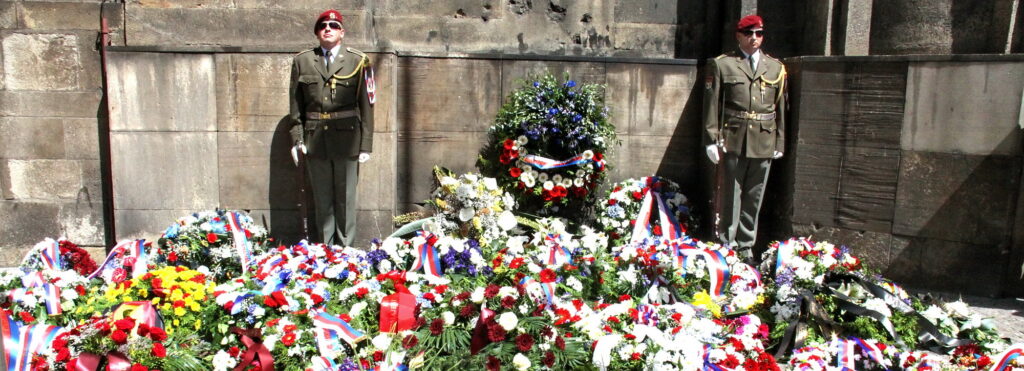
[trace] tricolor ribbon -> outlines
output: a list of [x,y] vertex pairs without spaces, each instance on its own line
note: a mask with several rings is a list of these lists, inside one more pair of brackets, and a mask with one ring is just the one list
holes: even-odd
[[26,302],[25,296],[34,295],[34,289],[42,290],[43,294],[42,297],[49,315],[58,315],[62,313],[60,290],[57,286],[48,282],[44,279],[41,271],[36,271],[27,274],[22,277],[22,281],[23,287],[10,290],[7,295],[11,299],[22,303]]
[[311,366],[312,371],[333,371],[337,370],[337,366],[333,360],[329,358],[321,356],[316,356],[318,357],[313,357],[311,361],[312,367]]
[[241,225],[239,212],[230,211],[226,213],[228,225],[231,229],[234,245],[239,257],[243,272],[248,272],[248,268],[252,257],[252,251],[251,244],[246,235],[245,230]]
[[992,371],[1003,371],[1009,368],[1014,361],[1024,353],[1024,344],[1015,344],[1000,354],[1000,355],[994,358],[998,360],[993,366]]
[[95,271],[86,278],[91,279],[101,275],[108,270],[114,269],[119,267],[113,266],[115,257],[135,257],[136,259],[132,268],[133,278],[144,275],[148,269],[147,257],[145,249],[145,239],[138,240],[126,240],[122,241],[113,247],[108,255]]
[[[353,346],[367,337],[362,332],[355,329],[342,319],[321,310],[317,310],[312,315],[312,320],[319,333],[324,334],[326,339],[336,345],[338,337]],[[321,346],[321,353],[325,354],[322,344]]]
[[784,242],[780,242],[776,254],[776,261],[775,270],[776,274],[785,268],[789,267],[794,256],[794,251],[796,250],[797,244],[803,244],[813,249],[813,242],[803,238],[798,239],[793,238]]
[[[527,155],[520,158],[523,162],[541,170],[545,170],[583,164],[594,161],[592,158],[588,159],[582,153],[571,158],[560,161],[536,155]],[[602,167],[600,163],[597,163],[598,167]]]
[[376,100],[376,87],[374,70],[371,66],[367,65],[363,70],[365,80],[367,97],[370,104],[375,104]]
[[434,245],[438,238],[431,233],[422,231],[416,233],[423,238],[424,242],[416,247],[417,251],[416,257],[412,267],[410,270],[413,271],[423,268],[425,274],[434,277],[441,277],[442,271],[439,256]]
[[547,234],[544,239],[544,244],[548,249],[543,260],[547,266],[557,265],[561,265],[570,263],[572,258],[571,251],[560,243],[561,236],[554,234]]
[[549,282],[545,283],[536,280],[531,277],[525,277],[520,280],[519,284],[525,289],[529,291],[536,287],[541,291],[545,298],[545,302],[549,305],[553,305],[554,303],[555,289],[556,287],[554,282]]
[[637,323],[650,326],[654,326],[656,327],[658,323],[657,310],[655,306],[648,304],[643,304],[638,309],[638,316]]
[[59,243],[50,238],[47,238],[36,246],[41,249],[41,257],[46,269],[61,270],[61,258],[59,246]]
[[685,267],[689,259],[693,257],[702,258],[708,271],[711,289],[709,290],[712,297],[719,297],[725,294],[726,283],[730,282],[731,274],[727,260],[723,253],[717,250],[704,249],[694,246],[691,239],[683,237],[685,239],[672,241],[673,251],[676,256],[675,263],[685,277]]
[[856,370],[856,353],[859,348],[863,354],[880,366],[884,366],[885,362],[884,356],[881,350],[877,345],[868,343],[862,339],[855,337],[851,337],[846,339],[834,339],[832,345],[836,349],[837,353],[836,360],[836,366],[843,370]]
[[125,302],[118,305],[112,312],[112,319],[117,320],[127,318],[132,318],[138,323],[145,324],[150,327],[154,327],[163,328],[163,323],[158,311],[150,301],[136,301],[132,302]]
[[62,331],[60,327],[42,324],[23,326],[12,320],[8,315],[2,315],[0,319],[0,335],[2,335],[4,354],[8,371],[28,371],[32,370],[31,362],[33,354],[37,353],[50,346],[57,335]]
[[660,220],[661,232],[660,237],[671,240],[681,238],[684,232],[683,228],[670,210],[667,204],[661,197],[660,193],[652,189],[648,188],[643,198],[639,212],[636,219],[630,242],[634,244],[654,235],[651,220],[656,209],[659,222]]

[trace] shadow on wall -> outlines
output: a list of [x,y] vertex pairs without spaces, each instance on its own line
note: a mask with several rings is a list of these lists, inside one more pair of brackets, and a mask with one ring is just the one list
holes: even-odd
[[[275,244],[293,244],[305,238],[303,223],[305,219],[309,224],[309,233],[314,233],[311,196],[308,183],[293,162],[290,153],[292,141],[289,131],[290,123],[286,115],[278,121],[271,142],[269,168],[269,224],[266,220],[262,221],[270,230],[270,236],[275,239]],[[302,205],[309,205],[304,216]],[[313,238],[316,236],[307,236]]]

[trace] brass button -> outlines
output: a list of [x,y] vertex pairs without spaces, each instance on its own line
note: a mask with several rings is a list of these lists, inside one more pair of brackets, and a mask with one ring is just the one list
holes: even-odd
[[326,101],[329,99],[326,97],[323,98],[325,102]]
[[324,130],[328,129],[328,127],[329,126],[325,125],[323,127]]

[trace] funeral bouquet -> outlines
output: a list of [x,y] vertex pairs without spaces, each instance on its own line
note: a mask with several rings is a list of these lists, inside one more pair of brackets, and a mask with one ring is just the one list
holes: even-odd
[[[670,238],[676,238],[696,227],[696,220],[692,213],[688,199],[681,193],[678,185],[670,180],[658,177],[645,177],[637,179],[630,179],[615,184],[604,198],[597,203],[602,209],[597,216],[597,222],[605,232],[609,234],[613,247],[631,242],[630,237],[634,235],[643,236],[666,236]],[[644,229],[643,234],[634,234],[633,231],[638,228]]]
[[592,206],[595,198],[593,191],[606,177],[607,165],[604,157],[616,141],[614,127],[610,124],[603,98],[603,86],[594,84],[581,84],[569,79],[560,80],[550,75],[545,75],[512,92],[504,106],[500,109],[490,130],[488,144],[482,149],[478,165],[484,175],[496,178],[502,188],[512,191],[524,211],[546,215],[570,216]]
[[195,213],[180,218],[168,228],[148,254],[154,256],[154,263],[170,265],[180,265],[199,270],[217,280],[240,276],[247,267],[248,261],[265,250],[267,241],[267,230],[259,225],[246,213],[217,209]]
[[437,231],[444,231],[451,235],[469,238],[474,238],[483,243],[506,236],[518,224],[512,211],[515,207],[515,200],[500,187],[495,179],[471,173],[455,176],[440,170],[435,170],[441,173],[438,187],[434,190],[429,203],[434,210],[433,229]]
[[62,316],[65,311],[74,309],[89,285],[88,275],[97,270],[96,264],[86,252],[73,243],[65,239],[55,240],[48,238],[34,246],[23,260],[19,268],[0,270],[0,289],[8,294],[0,297],[0,307],[11,311],[18,319],[27,324],[35,323],[49,316]]

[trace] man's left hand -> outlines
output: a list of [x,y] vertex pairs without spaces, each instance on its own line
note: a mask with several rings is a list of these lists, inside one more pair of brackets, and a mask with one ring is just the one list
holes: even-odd
[[358,156],[358,162],[360,163],[364,163],[370,160],[370,154],[365,152],[361,152]]
[[774,159],[778,159],[782,157],[783,155],[783,153],[779,151],[774,151],[773,154],[772,158]]

